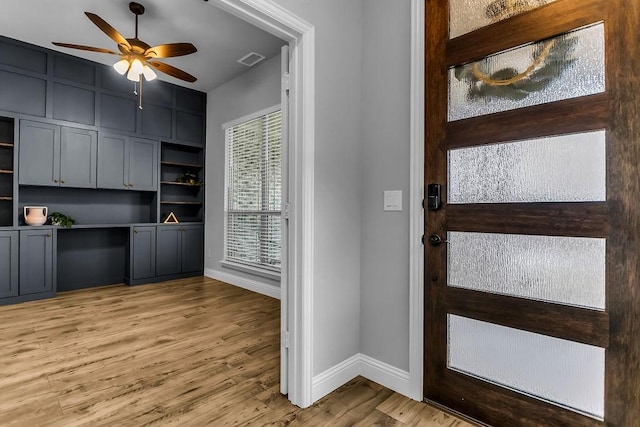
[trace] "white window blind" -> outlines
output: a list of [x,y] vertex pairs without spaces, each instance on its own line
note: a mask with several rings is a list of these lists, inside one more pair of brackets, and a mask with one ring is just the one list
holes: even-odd
[[281,111],[275,111],[241,123],[230,126],[225,129],[226,150],[225,251],[225,260],[276,271],[280,271],[281,259],[280,225],[281,217]]

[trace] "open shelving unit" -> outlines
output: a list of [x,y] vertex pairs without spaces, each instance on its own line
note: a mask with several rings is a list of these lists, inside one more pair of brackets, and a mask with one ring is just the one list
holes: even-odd
[[[201,147],[163,142],[161,147],[160,202],[160,220],[163,221],[172,211],[180,222],[201,222],[203,218],[204,192],[204,151]],[[190,176],[194,181],[189,181]]]
[[0,117],[0,226],[13,226],[13,221],[14,182],[14,119],[4,117]]

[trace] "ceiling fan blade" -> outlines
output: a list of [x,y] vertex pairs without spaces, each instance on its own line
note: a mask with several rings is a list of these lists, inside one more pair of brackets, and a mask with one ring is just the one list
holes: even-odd
[[96,52],[101,53],[105,53],[115,55],[119,55],[121,54],[107,49],[95,47],[81,45],[65,43],[56,42],[52,42],[53,44],[57,46],[69,48],[82,50]]
[[85,12],[85,15],[98,27],[108,36],[113,40],[120,45],[124,45],[130,48],[130,44],[118,31],[105,21],[97,15],[89,12]]
[[161,62],[146,62],[161,72],[171,76],[191,83],[196,82],[197,78],[175,67],[165,63]]
[[197,52],[197,48],[193,44],[189,43],[171,43],[151,47],[145,51],[144,56],[154,58],[165,58],[188,55]]

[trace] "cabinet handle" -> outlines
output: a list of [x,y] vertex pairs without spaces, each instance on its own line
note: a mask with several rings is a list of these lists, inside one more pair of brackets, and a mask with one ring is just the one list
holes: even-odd
[[128,187],[128,184],[125,183],[124,186],[127,187]]
[[63,184],[65,184],[65,181],[63,180],[59,181]]
[[46,236],[48,238],[52,237],[51,236],[51,233],[47,233]]
[[138,230],[134,230],[134,234],[138,234]]
[[56,179],[53,180],[54,183],[58,183],[58,180]]
[[133,184],[129,184],[129,187],[133,187],[134,185]]

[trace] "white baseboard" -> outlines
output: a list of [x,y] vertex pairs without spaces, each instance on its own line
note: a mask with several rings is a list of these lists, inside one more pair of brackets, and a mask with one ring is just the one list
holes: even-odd
[[275,286],[261,283],[257,281],[232,274],[212,269],[204,269],[204,275],[211,278],[236,286],[255,292],[274,298],[279,299],[281,298],[280,293],[280,288]]
[[365,355],[359,353],[333,367],[314,377],[312,383],[312,401],[315,402],[360,375],[368,379],[386,387],[398,393],[411,398],[410,388],[409,373]]
[[410,376],[409,372],[400,369],[372,358],[366,355],[361,354],[361,371],[360,375],[368,379],[386,387],[398,393],[411,398],[410,380]]
[[360,375],[360,354],[357,354],[333,367],[314,377],[312,381],[312,402],[315,402],[338,388],[359,375]]

